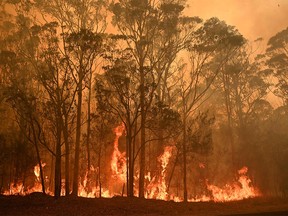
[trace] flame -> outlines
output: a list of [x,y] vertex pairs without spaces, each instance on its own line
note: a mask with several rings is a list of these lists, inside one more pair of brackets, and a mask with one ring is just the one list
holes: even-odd
[[[109,184],[113,186],[113,188],[108,189],[97,187],[95,186],[90,188],[90,191],[87,187],[87,184],[89,180],[88,177],[88,171],[86,172],[82,182],[80,182],[78,190],[78,196],[90,198],[100,197],[100,189],[101,191],[101,197],[111,197],[118,192],[119,192],[119,188],[118,187],[118,191],[114,186],[119,184],[123,185],[126,181],[126,174],[127,170],[126,165],[126,153],[124,152],[120,152],[119,147],[119,139],[123,134],[125,128],[124,124],[120,124],[122,125],[115,127],[114,132],[116,136],[114,142],[114,147],[111,159],[111,163],[110,165],[111,167],[113,183]],[[91,167],[90,172],[97,172],[98,168]]]
[[[38,163],[35,167],[34,165],[34,174],[36,177],[38,182],[39,180],[40,182],[40,167]],[[41,165],[43,169],[46,165],[46,163],[42,163],[41,161]]]
[[3,192],[5,193],[2,194],[7,195],[26,195],[26,193],[24,191],[24,187],[23,183],[19,183],[15,184],[10,184],[9,190]]
[[[3,195],[19,195],[24,196],[30,194],[34,192],[42,192],[42,187],[40,177],[40,168],[39,164],[38,164],[34,166],[34,174],[36,178],[32,187],[25,187],[23,183],[22,182],[18,183],[11,183],[9,187],[9,190],[4,191]],[[51,195],[54,193],[50,192],[49,188],[48,187],[46,190],[46,193]],[[42,169],[43,168],[44,168],[46,164],[41,162]],[[45,179],[49,178],[46,175]]]
[[158,159],[158,160],[161,164],[161,173],[159,177],[155,176],[151,179],[151,176],[149,171],[147,176],[146,174],[146,178],[149,182],[146,192],[146,198],[153,199],[168,200],[169,195],[167,192],[167,185],[166,180],[167,170],[167,166],[172,155],[172,147],[170,146],[166,146],[164,150],[164,152]]
[[[126,175],[127,171],[126,164],[126,153],[119,150],[119,138],[123,135],[125,128],[123,124],[115,128],[114,132],[115,134],[114,147],[111,159],[110,168],[111,166],[111,178],[112,182],[108,182],[111,188],[101,188],[101,186],[93,186],[93,182],[90,174],[97,174],[99,168],[91,167],[89,175],[88,176],[88,170],[80,183],[79,182],[78,196],[90,198],[101,197],[106,197],[108,198],[118,194],[119,196],[119,191],[123,191],[126,180]],[[238,177],[237,181],[231,184],[227,184],[221,188],[215,185],[209,184],[207,179],[206,181],[206,186],[209,193],[201,196],[198,196],[188,200],[190,202],[205,202],[209,201],[220,202],[224,202],[233,201],[256,197],[261,195],[257,189],[253,187],[251,179],[247,176],[248,168],[244,167],[238,171]],[[159,168],[159,172],[152,177],[151,172],[147,172],[145,178],[147,185],[145,193],[145,197],[149,199],[172,200],[176,202],[180,202],[183,200],[179,197],[168,193],[167,182],[166,183],[167,175],[167,168],[171,159],[173,150],[173,146],[166,146],[162,155],[158,156]],[[25,187],[23,183],[10,184],[9,189],[2,194],[7,195],[26,195],[35,192],[42,192],[40,173],[40,168],[37,164],[34,168],[34,172],[35,178],[33,187]],[[204,163],[198,163],[198,167],[203,170],[206,167]],[[45,193],[52,195],[54,194],[47,188]],[[61,196],[65,195],[63,187],[61,191]],[[45,182],[49,181],[48,177],[45,175]],[[41,162],[41,166],[44,168],[46,164]]]
[[115,128],[115,133],[116,137],[114,141],[114,150],[112,156],[111,165],[112,175],[114,179],[119,180],[124,183],[126,180],[126,173],[127,173],[125,152],[122,153],[120,152],[118,147],[119,143],[118,144],[119,139],[122,135],[125,129],[124,125],[123,124]]
[[[78,196],[83,197],[89,198],[93,198],[100,197],[100,189],[101,191],[101,197],[103,197],[107,198],[112,197],[110,191],[104,188],[104,189],[99,186],[90,186],[92,187],[88,188],[88,182],[92,180],[88,178],[88,171],[86,171],[85,175],[82,182],[80,182],[78,189]],[[97,173],[99,168],[95,168],[92,166],[91,165],[90,172],[93,173]]]
[[83,182],[80,182],[78,189],[78,196],[85,197],[93,198],[94,196],[95,195],[91,192],[88,192],[87,188],[86,188],[88,180],[87,175],[88,177],[88,171],[86,171]]
[[218,202],[223,202],[240,200],[260,196],[260,194],[257,189],[253,187],[251,179],[247,176],[248,168],[246,167],[241,168],[243,169],[238,170],[238,174],[240,175],[237,182],[236,182],[231,185],[226,184],[224,188],[220,188],[214,185],[211,185],[207,183],[207,189],[212,192],[213,201]]
[[[238,171],[239,176],[238,180],[231,185],[227,184],[222,188],[206,182],[207,189],[211,192],[210,196],[204,195],[187,200],[190,202],[205,202],[209,201],[220,202],[225,202],[234,201],[256,197],[261,195],[257,189],[253,187],[251,179],[247,176],[248,168],[244,167]],[[159,176],[155,175],[152,179],[150,171],[145,176],[145,178],[149,183],[146,189],[145,197],[149,199],[172,200],[176,202],[180,202],[183,200],[176,196],[168,194],[167,189],[166,176],[167,178],[167,167],[172,154],[173,149],[170,145],[164,148],[164,153],[158,157],[159,164],[160,162],[161,171]],[[24,187],[23,183],[11,184],[9,190],[3,192],[4,195],[27,195],[34,192],[42,192],[42,189],[39,177],[39,165],[34,166],[34,173],[36,178],[33,187]],[[89,193],[87,187],[88,179],[88,173],[87,171],[82,181],[79,185],[79,191],[78,196],[90,198],[100,197],[100,187],[92,187]],[[125,168],[117,166],[116,172],[112,173],[114,177],[123,181],[122,177]],[[115,195],[105,188],[101,190],[101,196],[108,198]],[[118,150],[118,138],[120,137],[120,133],[116,133],[118,134],[114,142],[115,146],[113,156],[117,156],[119,152],[115,154]],[[54,194],[47,189],[46,193],[52,195]],[[113,159],[110,164],[112,168]],[[45,163],[41,164],[44,168]],[[91,169],[92,171],[96,171],[96,169]],[[64,196],[64,193],[60,194]],[[122,157],[123,153],[121,153]]]

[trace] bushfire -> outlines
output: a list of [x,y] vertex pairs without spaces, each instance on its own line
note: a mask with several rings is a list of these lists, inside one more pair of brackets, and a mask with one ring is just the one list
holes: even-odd
[[[110,177],[112,185],[107,188],[102,188],[98,186],[91,187],[87,190],[87,183],[89,180],[87,171],[83,179],[79,185],[79,189],[78,196],[90,198],[102,197],[125,196],[123,192],[126,180],[127,169],[126,168],[126,156],[125,152],[121,152],[118,147],[119,143],[119,139],[125,131],[124,125],[120,125],[114,129],[115,136],[113,152],[111,156],[110,166],[112,171]],[[223,188],[209,183],[209,179],[206,179],[206,188],[209,193],[187,200],[190,202],[208,202],[206,201],[223,202],[233,201],[262,196],[258,189],[253,186],[251,179],[247,175],[248,171],[248,167],[242,167],[238,172],[238,177],[237,181],[227,184]],[[168,189],[167,174],[167,169],[176,147],[170,146],[166,146],[164,149],[162,154],[158,157],[159,169],[160,169],[155,176],[151,176],[151,172],[148,172],[145,177],[147,183],[146,185],[145,198],[149,199],[170,200],[177,202],[181,202],[182,198],[169,193]],[[42,192],[41,182],[39,173],[40,171],[39,165],[35,165],[34,170],[35,179],[33,185],[25,187],[23,182],[16,184],[9,184],[9,190],[3,192],[4,195],[20,195],[24,196],[36,192]],[[49,187],[46,187],[46,194],[53,195]],[[199,167],[205,170],[205,164],[201,163],[200,162]],[[65,195],[63,186],[61,195]],[[48,177],[45,175],[45,181],[49,181]],[[46,164],[42,162],[42,168],[44,168]],[[90,167],[92,171],[97,170],[93,167]],[[135,194],[139,193],[136,189]],[[136,180],[139,177],[135,176]]]

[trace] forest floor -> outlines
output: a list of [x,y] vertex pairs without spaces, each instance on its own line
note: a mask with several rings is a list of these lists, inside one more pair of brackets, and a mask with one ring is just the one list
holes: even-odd
[[85,216],[108,215],[129,215],[133,216],[140,215],[147,215],[151,216],[164,215],[191,215],[195,216],[208,215],[222,215],[220,216],[229,215],[237,216],[252,215],[288,215],[288,199],[265,198],[247,199],[247,200],[223,203],[206,202],[192,203],[178,203],[171,201],[149,200],[134,198],[117,197],[111,198],[84,198],[62,197],[58,199],[38,193],[35,193],[24,197],[18,196],[0,196],[0,216],[28,216],[40,215],[44,216],[53,215],[58,216],[62,215],[73,216]]

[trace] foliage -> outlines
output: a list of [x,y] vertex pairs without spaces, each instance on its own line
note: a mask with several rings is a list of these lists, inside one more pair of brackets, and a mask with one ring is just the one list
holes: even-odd
[[211,117],[207,111],[206,112],[200,113],[193,119],[189,123],[189,125],[187,129],[187,136],[188,144],[187,151],[190,152],[197,153],[201,155],[205,155],[209,154],[213,150],[212,131],[212,127],[215,121],[215,117]]
[[[8,124],[2,124],[0,128],[0,160],[6,161],[0,167],[1,185],[12,179],[16,181],[23,178],[36,160],[39,165],[44,158],[50,165],[49,176],[55,189],[55,195],[60,197],[61,179],[65,176],[65,188],[67,196],[71,191],[71,166],[74,165],[73,192],[77,195],[78,180],[85,174],[84,166],[91,172],[90,164],[97,167],[97,186],[107,183],[108,164],[107,160],[111,158],[112,143],[114,138],[113,129],[123,122],[125,129],[125,143],[127,167],[127,195],[134,196],[135,181],[139,181],[140,196],[144,196],[145,179],[144,174],[148,168],[154,171],[158,169],[157,158],[165,145],[176,146],[176,153],[172,158],[174,166],[168,170],[172,172],[169,182],[173,182],[173,172],[178,173],[183,180],[183,184],[177,180],[177,192],[183,188],[185,201],[190,189],[188,180],[194,175],[187,167],[192,166],[191,157],[210,158],[211,167],[221,168],[221,163],[226,159],[224,167],[237,164],[246,163],[255,170],[254,177],[263,188],[287,195],[287,175],[282,173],[287,162],[287,101],[288,29],[279,32],[269,40],[266,52],[254,58],[247,41],[236,28],[215,17],[205,20],[198,17],[185,16],[186,0],[123,0],[115,1],[93,0],[5,0],[0,3],[1,18],[0,31],[0,120]],[[271,177],[267,183],[260,180],[264,176],[265,166],[271,165],[273,169],[268,175],[275,175],[279,180],[276,187]],[[269,93],[271,87],[274,94],[283,100],[283,106],[273,108]],[[111,26],[113,33],[108,34],[108,14],[112,15]],[[255,156],[263,159],[263,164],[254,160]],[[5,165],[10,166],[11,171],[5,171]],[[227,159],[227,152],[235,157]],[[139,168],[139,180],[133,177],[137,174]],[[12,12],[7,11],[7,6],[11,7]],[[212,157],[219,157],[214,162]],[[11,178],[5,178],[9,174]]]
[[282,98],[285,104],[287,101],[288,86],[287,81],[288,50],[287,52],[288,45],[288,28],[287,28],[278,33],[274,36],[269,39],[268,43],[268,47],[266,51],[266,54],[268,58],[267,60],[267,64],[269,68],[273,70],[274,74],[277,79],[276,87],[275,91],[274,91],[276,95]]

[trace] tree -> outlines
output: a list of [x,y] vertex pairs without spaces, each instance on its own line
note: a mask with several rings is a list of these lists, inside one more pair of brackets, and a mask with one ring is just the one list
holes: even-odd
[[126,152],[127,158],[126,162],[127,172],[127,196],[131,197],[134,196],[134,181],[135,143],[135,139],[138,132],[134,133],[137,128],[137,119],[139,116],[139,101],[137,97],[138,92],[137,85],[137,78],[134,73],[135,67],[135,63],[133,59],[131,61],[131,55],[128,50],[124,51],[119,50],[114,46],[112,49],[106,52],[104,57],[107,61],[105,68],[104,66],[105,74],[97,76],[96,88],[98,109],[111,114],[111,113],[118,117],[125,126],[126,136]]
[[73,62],[73,71],[76,72],[76,75],[73,75],[74,80],[77,85],[77,111],[76,134],[75,159],[74,170],[73,194],[77,196],[78,192],[78,185],[79,165],[80,143],[81,133],[81,129],[82,121],[81,123],[82,109],[82,92],[85,87],[83,84],[88,75],[88,73],[91,69],[102,42],[102,38],[98,34],[94,34],[94,33],[88,30],[82,30],[77,33],[71,33],[67,38],[67,44],[69,44],[68,51],[72,58],[68,60],[76,63],[75,65]]
[[[188,42],[192,36],[193,30],[189,31],[199,19],[195,19],[182,17],[182,12],[184,8],[184,1],[162,1],[158,2],[150,1],[124,0],[112,5],[111,10],[114,15],[113,22],[125,39],[127,47],[129,48],[136,63],[136,67],[134,72],[139,78],[139,93],[140,115],[140,146],[141,150],[140,155],[139,197],[144,197],[145,152],[146,136],[145,124],[148,110],[150,109],[157,89],[159,96],[163,97],[167,94],[160,93],[159,83],[163,82],[161,89],[166,89],[168,73],[170,67],[180,50],[184,49]],[[165,78],[163,80],[163,74]]]
[[3,95],[8,104],[13,108],[16,114],[17,122],[22,133],[27,140],[34,145],[36,152],[37,159],[40,169],[40,175],[42,187],[42,192],[45,193],[45,189],[40,150],[40,143],[43,144],[43,132],[40,117],[37,112],[38,107],[37,104],[37,99],[41,92],[37,96],[33,82],[33,70],[26,57],[25,54],[35,52],[34,46],[35,44],[29,36],[29,27],[32,19],[22,14],[29,12],[24,10],[21,14],[16,14],[15,19],[16,23],[13,25],[13,29],[8,32],[1,42],[4,44],[3,49],[0,54],[1,64],[1,75],[4,75],[5,79],[5,84],[3,90],[4,94]]
[[[227,118],[227,130],[229,142],[231,146],[231,170],[235,170],[239,167],[238,160],[236,157],[237,147],[243,146],[241,147],[247,146],[249,142],[247,138],[247,127],[251,116],[257,109],[257,104],[263,100],[267,94],[269,86],[265,81],[266,77],[267,77],[266,72],[260,69],[260,64],[257,58],[253,60],[249,51],[249,44],[244,44],[241,49],[234,53],[222,68],[220,73],[216,80],[215,84],[221,87],[217,89],[223,94],[223,104],[225,104],[225,111]],[[235,140],[234,137],[238,137],[238,140]]]
[[[106,19],[105,2],[100,0],[62,1],[64,0],[42,1],[36,1],[36,6],[44,13],[56,20],[61,25],[62,45],[64,46],[59,48],[63,56],[75,85],[75,89],[77,93],[76,136],[75,147],[73,191],[74,196],[78,195],[80,147],[82,128],[82,117],[83,95],[84,90],[86,87],[86,80],[90,91],[92,90],[90,83],[92,79],[93,66],[97,57],[101,52],[100,47],[101,47],[102,39],[99,33],[103,33],[106,27]],[[90,131],[90,113],[88,119],[88,127],[87,131]],[[89,144],[89,132],[87,135],[87,147]],[[68,167],[69,160],[65,161]],[[88,106],[88,111],[90,108],[90,100]]]
[[269,39],[268,43],[268,47],[266,51],[267,60],[267,64],[273,71],[273,75],[277,78],[276,85],[275,93],[278,97],[282,98],[284,104],[288,103],[287,102],[288,88],[288,73],[287,75],[288,68],[287,70],[288,64],[288,28],[286,28]]
[[[50,23],[47,23],[42,26],[34,25],[31,29],[33,36],[37,38],[39,42],[38,47],[38,55],[29,57],[35,70],[35,78],[43,87],[49,98],[42,102],[46,110],[50,115],[46,115],[47,120],[49,120],[56,130],[53,134],[54,134],[56,142],[56,150],[55,155],[56,159],[55,164],[55,186],[54,195],[59,198],[61,191],[61,161],[62,153],[61,149],[62,143],[62,136],[64,139],[66,154],[69,154],[69,142],[68,127],[67,123],[70,112],[75,96],[75,91],[70,91],[73,87],[72,82],[72,78],[69,74],[69,71],[62,56],[59,51],[58,46],[58,39],[57,30],[58,24],[54,22]],[[66,176],[66,194],[70,194],[69,185],[69,177]]]
[[[61,184],[61,161],[62,153],[61,149],[63,136],[65,145],[65,157],[66,195],[70,194],[69,183],[69,157],[70,153],[69,134],[69,129],[71,132],[71,123],[69,119],[72,119],[75,94],[77,94],[77,110],[76,141],[74,183],[74,190],[77,196],[78,184],[79,160],[79,152],[81,136],[82,116],[82,94],[87,82],[91,92],[91,84],[93,68],[96,57],[99,53],[102,39],[99,33],[105,29],[105,13],[103,9],[104,2],[100,1],[84,1],[79,2],[71,1],[43,1],[39,0],[34,2],[20,1],[15,3],[16,12],[20,14],[18,20],[20,28],[26,37],[24,43],[24,49],[19,52],[25,61],[33,68],[32,72],[33,74],[32,78],[33,84],[40,84],[40,92],[48,96],[48,100],[39,101],[41,104],[41,109],[44,119],[48,121],[56,127],[51,127],[51,133],[55,136],[56,142],[55,184],[55,197],[60,196]],[[32,26],[34,21],[30,8],[32,8],[41,13],[43,19],[38,21],[45,23]],[[45,111],[54,113],[54,115],[45,115]],[[27,19],[23,14],[28,14],[31,19]],[[70,14],[70,9],[75,11],[74,15]],[[95,14],[90,14],[91,9],[95,11]],[[91,131],[89,125],[87,131]],[[90,108],[90,100],[89,102],[88,111]],[[48,22],[46,18],[53,21]],[[63,9],[63,5],[68,6]],[[57,23],[61,24],[60,28]]]
[[183,135],[182,142],[183,164],[183,183],[184,201],[187,201],[188,196],[187,191],[187,146],[187,129],[189,126],[187,122],[189,118],[201,105],[210,96],[209,91],[212,84],[219,73],[220,73],[221,69],[233,54],[243,44],[244,39],[240,33],[231,26],[229,26],[224,22],[216,18],[211,18],[204,23],[203,26],[196,31],[194,40],[190,42],[189,53],[189,66],[185,65],[185,64],[179,68],[179,96],[180,98],[179,103],[180,111],[182,114],[182,121],[183,127],[182,131]]

